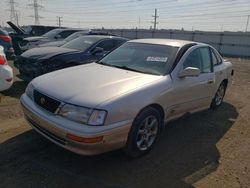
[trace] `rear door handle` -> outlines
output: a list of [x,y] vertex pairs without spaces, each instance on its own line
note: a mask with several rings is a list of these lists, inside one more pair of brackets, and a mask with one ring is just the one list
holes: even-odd
[[213,84],[214,82],[215,81],[211,79],[210,81],[209,79],[207,83],[209,84]]

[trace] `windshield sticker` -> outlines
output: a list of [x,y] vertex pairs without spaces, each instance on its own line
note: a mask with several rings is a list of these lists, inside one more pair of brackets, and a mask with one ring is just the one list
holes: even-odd
[[154,57],[151,56],[147,57],[146,61],[157,62],[167,62],[168,58],[169,57]]

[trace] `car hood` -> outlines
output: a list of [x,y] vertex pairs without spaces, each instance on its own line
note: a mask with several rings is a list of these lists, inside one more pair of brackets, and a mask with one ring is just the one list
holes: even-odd
[[67,103],[94,108],[100,104],[104,102],[113,98],[116,98],[124,94],[134,91],[143,87],[151,83],[161,79],[164,76],[159,76],[155,75],[145,74],[121,69],[92,63],[92,64],[83,65],[65,69],[53,72],[39,77],[33,80],[32,83],[36,89],[45,94],[52,97]]
[[39,48],[35,48],[25,51],[21,56],[25,58],[28,58],[36,60],[41,60],[48,59],[55,56],[62,54],[77,52],[80,52],[78,51],[73,49],[57,47],[43,47]]
[[63,45],[68,41],[61,40],[63,41],[58,41],[43,43],[45,44],[40,44],[39,47],[53,47],[51,46],[58,47]]

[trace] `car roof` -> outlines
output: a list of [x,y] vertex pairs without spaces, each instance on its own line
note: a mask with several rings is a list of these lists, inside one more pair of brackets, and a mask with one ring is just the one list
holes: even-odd
[[110,38],[115,39],[129,40],[129,39],[121,37],[116,36],[102,35],[83,35],[85,36],[81,36],[81,38],[99,38],[100,40],[103,39],[112,39]]
[[139,39],[131,40],[128,42],[139,43],[152,44],[165,45],[177,47],[182,47],[188,44],[202,44],[204,43],[200,43],[192,41],[183,40],[169,39],[164,39],[150,38],[148,39]]

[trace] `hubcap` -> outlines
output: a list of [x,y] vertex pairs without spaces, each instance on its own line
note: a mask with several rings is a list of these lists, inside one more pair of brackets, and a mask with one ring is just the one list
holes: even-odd
[[136,141],[138,149],[142,151],[144,151],[151,147],[154,142],[155,141],[158,130],[158,125],[159,123],[155,116],[149,116],[144,119],[139,128]]
[[220,105],[222,102],[224,96],[225,90],[224,86],[222,85],[221,85],[218,90],[216,94],[216,96],[215,101],[216,105]]

